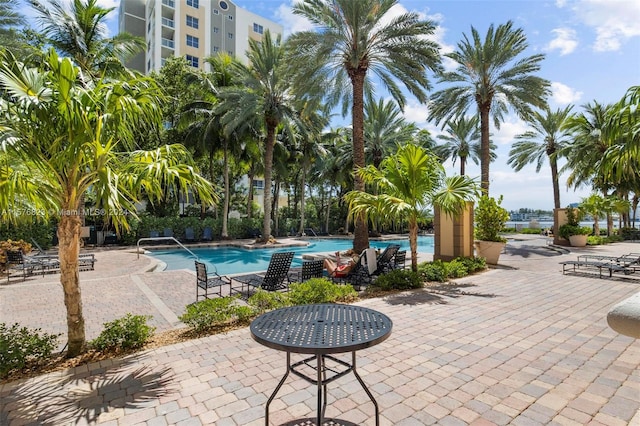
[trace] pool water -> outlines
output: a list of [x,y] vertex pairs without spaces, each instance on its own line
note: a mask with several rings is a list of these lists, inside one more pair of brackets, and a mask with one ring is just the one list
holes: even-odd
[[[295,254],[292,263],[292,267],[302,266],[302,255],[314,253],[345,251],[353,247],[353,240],[343,239],[319,239],[310,241],[307,246],[286,247],[255,249],[246,249],[234,247],[189,248],[200,260],[206,264],[210,273],[215,268],[220,275],[228,275],[246,273],[252,273],[266,270],[273,253],[278,252],[293,251]],[[194,270],[194,257],[184,249],[173,249],[171,250],[153,250],[150,254],[167,265],[166,270],[188,269]],[[408,239],[378,241],[370,239],[370,246],[377,249],[383,249],[390,244],[397,244],[401,246],[400,250],[410,250]],[[425,253],[434,253],[434,241],[432,236],[419,236],[418,241],[418,252]]]

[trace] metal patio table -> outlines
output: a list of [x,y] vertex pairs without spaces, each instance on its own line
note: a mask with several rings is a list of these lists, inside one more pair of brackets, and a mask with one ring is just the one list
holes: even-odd
[[[317,426],[322,425],[327,403],[327,384],[352,371],[374,405],[376,425],[379,425],[379,408],[375,399],[356,370],[356,351],[376,345],[389,337],[393,324],[389,317],[377,311],[359,306],[336,304],[313,304],[289,307],[275,310],[257,317],[250,325],[250,331],[254,340],[268,347],[286,352],[287,370],[266,403],[265,414],[265,425],[269,425],[269,406],[284,383],[290,372],[318,386],[317,403]],[[350,364],[329,354],[352,352],[352,359]],[[291,353],[308,354],[314,355],[291,364]],[[310,369],[315,371],[315,378],[302,370]],[[326,360],[332,361],[332,367],[327,366]]]

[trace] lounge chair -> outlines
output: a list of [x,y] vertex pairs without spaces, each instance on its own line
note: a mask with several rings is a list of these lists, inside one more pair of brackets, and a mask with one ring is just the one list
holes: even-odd
[[344,284],[348,283],[358,290],[364,285],[370,284],[373,280],[374,276],[369,272],[369,268],[366,262],[367,251],[365,249],[361,254],[353,267],[344,275],[328,275],[336,283]]
[[220,297],[222,297],[222,290],[224,286],[231,286],[231,281],[228,277],[219,275],[215,269],[211,274],[208,273],[206,264],[195,260],[196,275],[197,279],[196,284],[196,303],[200,297],[208,299],[210,294],[216,294]]
[[163,232],[163,236],[166,237],[173,237],[174,235],[173,229],[169,228],[164,228]]
[[212,241],[213,238],[212,233],[212,228],[210,227],[206,227],[203,229],[202,240],[205,241]]
[[6,261],[7,283],[12,275],[12,271],[19,273],[23,277],[23,281],[29,276],[38,270],[44,275],[44,263],[34,258],[23,255],[25,254],[20,250],[13,251],[6,251]]
[[401,250],[403,251],[398,251],[394,257],[393,262],[392,269],[404,269],[406,265],[406,250]]
[[[633,266],[617,263],[608,259],[594,260],[579,259],[581,260],[571,260],[560,262],[563,267],[563,275],[570,271],[575,273],[579,272],[598,271],[598,275],[601,279],[603,276],[603,270],[608,272],[608,276],[612,277],[614,272],[619,272],[628,275],[634,273],[636,270]],[[568,268],[572,266],[572,270]]]
[[308,280],[312,278],[319,278],[323,277],[323,260],[303,260],[302,267],[296,269],[289,272],[289,282],[303,282]]
[[384,250],[377,258],[377,267],[373,274],[374,275],[380,275],[394,269],[394,258],[400,247],[400,244],[389,244]]
[[[271,258],[265,275],[254,274],[232,277],[231,293],[239,293],[242,297],[248,297],[258,289],[262,289],[267,291],[288,290],[288,273],[295,252],[279,252],[273,254]],[[234,280],[240,284],[239,289],[233,287]]]
[[195,233],[193,228],[191,227],[187,227],[184,232],[185,236],[185,241],[188,242],[194,242],[195,240]]

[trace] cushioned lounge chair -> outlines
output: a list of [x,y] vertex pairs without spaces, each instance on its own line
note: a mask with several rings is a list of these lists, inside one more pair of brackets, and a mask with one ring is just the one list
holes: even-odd
[[[271,258],[265,275],[254,274],[232,277],[231,292],[247,298],[258,289],[262,289],[267,291],[288,290],[288,277],[289,269],[295,252],[279,252],[273,254]],[[238,287],[233,286],[234,281],[239,283]]]

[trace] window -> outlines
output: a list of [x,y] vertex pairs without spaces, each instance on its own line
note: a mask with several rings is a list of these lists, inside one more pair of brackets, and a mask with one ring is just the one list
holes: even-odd
[[191,47],[198,48],[199,46],[199,38],[194,36],[188,35],[186,37],[186,44]]
[[219,28],[217,27],[213,27],[213,33],[219,33]]
[[253,31],[259,34],[263,34],[264,30],[263,26],[256,23],[254,23],[253,26]]
[[223,10],[227,10],[229,7],[228,3],[226,1],[222,0],[219,3],[220,8]]
[[187,0],[187,5],[197,9],[198,7],[199,9],[199,0]]
[[198,29],[199,27],[199,20],[198,18],[187,15],[186,18],[186,25],[193,28]]
[[216,15],[220,14],[219,13],[219,10],[214,8],[213,10],[213,14]]
[[264,180],[258,180],[254,179],[253,181],[253,185],[255,190],[263,190],[264,188]]
[[228,20],[231,20],[229,21],[233,20],[233,16],[232,15],[229,15],[227,16]]
[[199,66],[199,58],[191,55],[186,55],[185,58],[190,65],[195,68],[198,68]]
[[228,38],[231,39],[233,39],[233,33],[229,32],[228,34]]
[[217,46],[213,46],[213,52],[217,52],[219,51],[219,47]]

